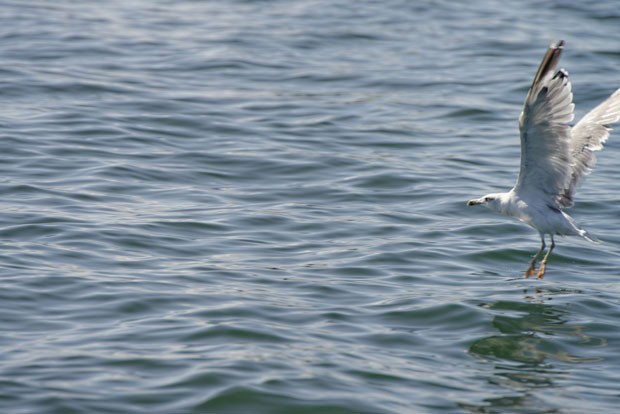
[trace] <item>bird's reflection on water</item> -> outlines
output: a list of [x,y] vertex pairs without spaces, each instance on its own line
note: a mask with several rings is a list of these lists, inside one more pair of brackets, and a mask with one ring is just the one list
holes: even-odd
[[[502,412],[509,407],[513,409],[517,407],[535,412],[563,412],[561,408],[556,406],[547,396],[550,389],[561,390],[562,384],[571,374],[568,365],[594,363],[600,361],[599,357],[585,355],[588,349],[607,346],[605,339],[590,336],[583,324],[573,321],[570,304],[559,300],[561,296],[575,294],[574,291],[548,289],[537,287],[524,289],[524,301],[501,301],[479,304],[493,314],[491,325],[495,332],[474,341],[467,351],[481,364],[480,376],[493,386],[492,396],[475,405],[463,403],[460,407],[472,412]],[[558,304],[552,304],[552,300],[557,300]]]

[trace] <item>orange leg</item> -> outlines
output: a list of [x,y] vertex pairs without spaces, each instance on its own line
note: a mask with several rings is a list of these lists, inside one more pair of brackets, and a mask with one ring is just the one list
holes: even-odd
[[544,250],[546,246],[545,247],[544,235],[541,234],[541,241],[542,243],[540,248],[534,256],[530,263],[529,267],[526,271],[524,276],[527,278],[535,274],[535,269],[536,261],[540,255]]
[[551,235],[551,245],[548,251],[541,262],[541,263],[537,276],[538,279],[542,279],[544,276],[548,259],[551,253],[555,246],[553,235]]

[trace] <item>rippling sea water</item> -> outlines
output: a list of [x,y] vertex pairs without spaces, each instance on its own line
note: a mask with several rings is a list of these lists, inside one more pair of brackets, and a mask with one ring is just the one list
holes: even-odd
[[567,5],[563,2],[441,1],[187,1],[139,0],[28,2],[9,0],[2,3],[0,87],[0,327],[0,408],[3,413],[446,413],[613,412],[620,404],[620,267],[618,194],[620,133],[613,135],[570,214],[605,243],[596,245],[572,238],[561,239],[543,281],[520,278],[539,243],[537,233],[521,224],[465,205],[467,199],[513,185],[519,154],[516,118],[539,61],[552,39],[567,40],[563,63],[571,73],[579,117],[620,86],[620,12],[613,1]]

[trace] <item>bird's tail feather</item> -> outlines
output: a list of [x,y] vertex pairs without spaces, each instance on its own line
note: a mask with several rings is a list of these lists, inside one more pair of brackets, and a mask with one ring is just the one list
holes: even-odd
[[[586,230],[582,228],[576,223],[574,219],[567,214],[562,211],[563,216],[568,220],[572,227],[572,230],[577,232],[576,233],[580,236],[589,241],[595,243],[601,243],[601,241],[595,236],[591,234]],[[574,232],[570,232],[569,234],[575,235]]]
[[588,232],[584,229],[580,229],[579,231],[579,235],[589,241],[595,243],[601,243],[601,241],[596,237]]

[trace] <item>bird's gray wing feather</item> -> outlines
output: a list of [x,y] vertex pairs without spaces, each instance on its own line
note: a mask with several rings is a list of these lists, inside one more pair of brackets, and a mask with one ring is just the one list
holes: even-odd
[[603,145],[610,135],[611,125],[620,121],[620,89],[618,89],[608,98],[588,113],[573,127],[571,132],[572,138],[570,144],[571,155],[573,159],[571,177],[568,185],[559,198],[559,202],[562,207],[569,207],[573,205],[573,198],[576,188],[583,177],[591,172],[596,162],[596,158],[593,152],[603,149]]
[[523,109],[519,119],[521,143],[521,159],[519,176],[514,191],[523,196],[536,194],[536,198],[554,207],[561,208],[560,197],[570,185],[572,169],[571,138],[571,129],[569,124],[573,119],[574,105],[572,101],[571,85],[566,71],[561,70],[554,74],[555,69],[562,53],[563,41],[551,45],[540,65],[531,87],[526,97]]

